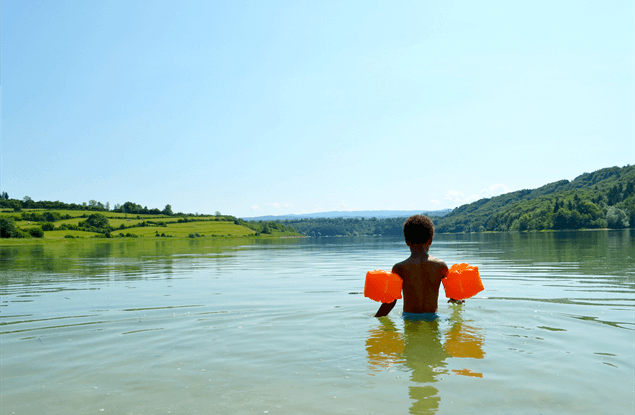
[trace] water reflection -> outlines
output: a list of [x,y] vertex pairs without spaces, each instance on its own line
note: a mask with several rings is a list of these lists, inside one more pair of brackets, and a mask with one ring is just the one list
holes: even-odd
[[403,334],[399,333],[393,322],[388,318],[381,318],[379,327],[370,329],[366,344],[367,356],[371,371],[376,372],[380,372],[384,369],[389,369],[403,362],[402,355],[404,348]]
[[[454,358],[462,358],[483,359],[485,355],[483,348],[484,337],[481,329],[466,323],[463,319],[463,313],[460,305],[453,305],[452,308],[451,326],[445,337],[444,348],[449,355]],[[477,377],[482,378],[483,374],[466,368],[461,369],[453,369],[454,374],[472,377]]]
[[245,241],[222,242],[189,240],[176,240],[170,241],[149,239],[144,241],[75,241],[51,244],[16,246],[0,246],[0,286],[25,285],[36,283],[50,283],[65,280],[99,279],[110,280],[134,280],[155,278],[160,274],[167,278],[176,271],[182,271],[179,266],[192,268],[196,262],[191,257],[198,257],[200,261],[208,261],[211,256],[216,259],[236,256],[230,246],[244,247]]
[[[448,370],[449,358],[461,358],[482,359],[485,355],[483,348],[483,336],[480,328],[467,324],[463,319],[461,305],[453,306],[448,328],[446,321],[404,321],[403,335],[389,318],[379,318],[379,326],[370,330],[366,344],[367,357],[371,372],[378,372],[384,370],[392,371],[400,366],[410,372],[410,379],[413,384],[409,386],[409,396],[412,400],[411,414],[432,414],[438,410],[441,399],[436,383],[443,380],[443,376],[450,374]],[[452,374],[482,379],[483,374],[467,368],[451,369]]]
[[447,373],[447,359],[449,355],[443,346],[438,321],[427,322],[423,321],[404,321],[404,350],[403,355],[406,366],[411,370],[411,379],[416,385],[409,386],[409,396],[413,401],[410,412],[420,414],[434,413],[438,409],[441,398],[438,389],[432,385],[440,380],[439,376]]
[[435,237],[435,244],[452,249],[452,258],[443,257],[448,262],[457,262],[469,259],[478,262],[502,263],[500,261],[510,261],[517,269],[524,261],[527,268],[537,264],[544,266],[552,266],[558,270],[569,271],[574,270],[583,274],[590,275],[616,276],[621,284],[626,274],[632,283],[635,272],[635,229],[626,229],[622,230],[576,231],[526,233],[476,234],[442,234]]

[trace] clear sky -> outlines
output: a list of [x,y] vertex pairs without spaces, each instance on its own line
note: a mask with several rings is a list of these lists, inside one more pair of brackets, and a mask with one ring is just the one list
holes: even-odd
[[629,0],[603,1],[272,1],[166,1],[4,0],[1,5],[1,189],[12,197],[80,203],[93,199],[112,206],[129,201],[160,210],[170,203],[174,212],[224,213],[242,217],[337,210],[431,210],[449,208],[487,196],[541,185],[607,167],[635,164],[634,111],[633,2]]

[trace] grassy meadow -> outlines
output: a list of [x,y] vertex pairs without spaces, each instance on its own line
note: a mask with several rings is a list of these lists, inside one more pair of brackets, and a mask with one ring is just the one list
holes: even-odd
[[93,232],[86,229],[59,229],[63,224],[77,227],[92,214],[98,213],[107,217],[110,230],[109,234],[111,238],[212,238],[255,237],[268,238],[286,236],[299,236],[299,234],[288,229],[276,229],[275,225],[267,227],[266,231],[253,224],[241,221],[231,216],[200,216],[192,215],[178,216],[139,214],[128,214],[107,211],[77,210],[25,209],[21,212],[15,212],[7,210],[0,211],[0,218],[12,218],[19,229],[23,231],[41,227],[45,222],[22,220],[22,213],[38,213],[51,212],[58,213],[63,219],[53,222],[54,229],[44,231],[43,237],[23,238],[0,238],[0,244],[19,244],[46,243],[56,241],[66,241],[76,239],[100,239],[106,237],[106,232]]
[[125,234],[129,233],[143,237],[155,237],[157,232],[161,235],[162,234],[173,237],[187,237],[191,234],[198,234],[201,236],[213,236],[217,237],[234,236],[251,236],[256,232],[244,226],[236,225],[232,222],[224,221],[202,221],[204,222],[169,223],[164,226],[150,226],[130,228],[122,230],[116,230],[112,232],[116,234],[120,232]]

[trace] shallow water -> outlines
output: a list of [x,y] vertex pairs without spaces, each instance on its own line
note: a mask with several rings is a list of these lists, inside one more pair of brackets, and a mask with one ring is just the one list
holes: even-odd
[[440,297],[439,312],[447,318],[436,322],[403,323],[398,305],[388,318],[372,318],[378,304],[362,296],[365,271],[389,267],[409,254],[401,238],[336,238],[220,243],[204,240],[67,243],[62,245],[0,247],[0,288],[1,414],[254,414],[394,414],[398,413],[479,414],[632,414],[634,406],[635,338],[635,230],[529,234],[438,235],[430,253],[451,263],[466,262],[478,266],[486,289],[462,306],[450,306]]

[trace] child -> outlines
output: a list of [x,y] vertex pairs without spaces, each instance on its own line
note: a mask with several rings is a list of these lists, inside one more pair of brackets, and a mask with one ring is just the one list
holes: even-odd
[[[403,230],[406,243],[410,248],[411,256],[407,259],[394,265],[391,271],[401,277],[403,281],[403,317],[409,319],[416,319],[431,320],[436,318],[439,291],[441,280],[447,276],[449,271],[445,262],[428,254],[434,235],[434,225],[428,217],[421,215],[414,215],[406,220]],[[379,317],[386,316],[394,307],[397,300],[390,303],[383,303],[375,316]]]

